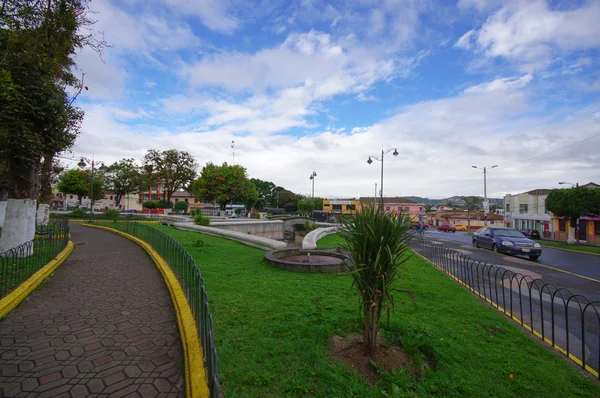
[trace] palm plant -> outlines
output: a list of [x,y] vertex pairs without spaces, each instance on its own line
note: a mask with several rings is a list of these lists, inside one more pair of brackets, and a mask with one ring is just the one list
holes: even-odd
[[400,267],[408,258],[408,244],[412,236],[411,232],[412,222],[406,214],[396,215],[392,213],[388,214],[381,210],[371,206],[367,206],[352,215],[351,219],[345,220],[341,235],[345,241],[344,247],[348,251],[352,267],[353,284],[360,296],[359,312],[361,313],[361,325],[363,334],[364,354],[372,358],[376,358],[377,342],[381,319],[384,309],[388,314],[394,305],[394,300],[391,294],[400,278]]

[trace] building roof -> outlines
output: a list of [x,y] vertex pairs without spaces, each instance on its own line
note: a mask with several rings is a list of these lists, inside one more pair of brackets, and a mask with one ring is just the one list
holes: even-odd
[[535,189],[530,191],[524,192],[531,195],[547,195],[553,190],[549,189]]
[[[413,204],[417,204],[417,202],[411,200],[403,197],[385,197],[383,198],[384,204],[393,203]],[[375,199],[379,204],[380,197],[375,198],[373,197],[360,197],[360,202],[373,202]]]
[[590,182],[584,185],[580,185],[583,187],[594,188],[600,188],[600,185],[593,182]]
[[194,195],[186,191],[176,191],[170,196],[173,197],[183,197],[185,198],[194,197]]

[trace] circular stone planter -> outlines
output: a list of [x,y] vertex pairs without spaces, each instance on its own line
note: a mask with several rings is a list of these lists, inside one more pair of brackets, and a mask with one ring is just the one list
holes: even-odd
[[294,272],[332,273],[341,273],[349,271],[347,259],[339,250],[325,249],[305,251],[297,248],[295,249],[280,249],[267,252],[264,257],[265,261],[271,266],[288,270]]

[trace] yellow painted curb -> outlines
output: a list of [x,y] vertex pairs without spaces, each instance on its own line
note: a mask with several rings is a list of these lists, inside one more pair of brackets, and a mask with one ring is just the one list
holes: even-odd
[[70,240],[64,249],[51,261],[35,273],[7,296],[0,300],[0,318],[5,316],[17,306],[36,288],[50,275],[54,272],[56,268],[62,264],[73,250],[73,244]]
[[556,344],[553,345],[551,340],[545,337],[542,338],[542,335],[527,324],[522,324],[518,318],[514,316],[511,312],[506,310],[463,282],[459,279],[444,270],[419,253],[412,249],[412,252],[429,263],[435,268],[442,272],[461,285],[469,291],[478,296],[500,312],[507,316],[510,320],[514,321],[517,325],[526,329],[554,349],[570,359],[597,378],[600,373],[588,365],[582,363],[582,360],[571,353],[567,353],[566,349]]
[[136,237],[115,229],[107,227],[87,224],[82,224],[87,227],[102,229],[115,233],[133,241],[143,248],[148,254],[154,262],[161,273],[169,290],[177,317],[178,325],[182,342],[184,353],[186,392],[187,397],[208,397],[209,393],[203,361],[202,348],[198,340],[198,335],[194,316],[179,282],[170,267],[162,257],[146,242]]

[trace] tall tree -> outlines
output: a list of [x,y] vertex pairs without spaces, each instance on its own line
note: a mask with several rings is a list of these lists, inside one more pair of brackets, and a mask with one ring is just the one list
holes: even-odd
[[284,208],[285,211],[292,213],[298,211],[298,202],[301,197],[297,194],[293,192],[283,188],[281,189],[276,189],[277,191],[279,207]]
[[259,195],[259,199],[263,205],[263,207],[271,206],[275,206],[274,193],[274,188],[277,186],[272,182],[263,180],[255,178],[251,178],[250,180],[254,185]]
[[578,223],[579,218],[583,216],[593,216],[600,215],[600,188],[576,187],[567,189],[553,189],[546,198],[546,208],[556,216],[561,217],[567,217],[570,221],[570,226],[567,243],[571,244],[576,242],[575,232],[575,228]]
[[247,177],[246,169],[240,165],[230,165],[223,163],[220,167],[209,161],[203,168],[198,178],[192,183],[192,191],[197,198],[204,201],[216,201],[223,210],[226,204],[231,202],[237,204],[242,203],[248,208],[253,207],[257,200],[259,195],[254,184]]
[[146,173],[151,183],[161,183],[166,194],[166,200],[170,201],[171,195],[176,191],[180,189],[187,189],[190,183],[194,180],[198,166],[193,156],[185,151],[179,151],[174,149],[164,151],[150,150],[145,156],[143,162]]
[[114,193],[115,205],[118,206],[122,198],[132,193],[139,192],[145,181],[141,168],[135,164],[134,159],[121,159],[120,161],[116,162],[109,166],[104,176],[105,189]]
[[468,229],[470,229],[471,211],[479,208],[479,204],[483,201],[483,198],[478,196],[465,196],[467,197],[462,197],[462,200],[465,204],[466,208],[468,212]]

